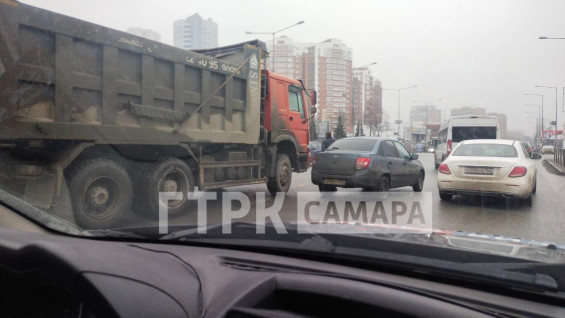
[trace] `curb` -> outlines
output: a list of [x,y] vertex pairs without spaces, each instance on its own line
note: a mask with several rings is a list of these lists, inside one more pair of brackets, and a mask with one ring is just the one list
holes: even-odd
[[553,161],[553,160],[544,159],[542,160],[550,164],[556,171],[559,175],[565,175],[565,167],[563,167],[559,165],[554,162]]

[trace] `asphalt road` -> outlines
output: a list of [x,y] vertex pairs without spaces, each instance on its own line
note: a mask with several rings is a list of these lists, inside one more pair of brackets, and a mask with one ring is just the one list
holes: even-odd
[[[458,230],[498,235],[559,243],[565,243],[565,176],[557,174],[548,164],[544,164],[542,159],[537,161],[538,173],[537,178],[538,182],[537,190],[531,206],[501,199],[489,198],[479,198],[455,196],[451,202],[440,201],[436,182],[437,172],[434,167],[432,154],[422,153],[420,159],[426,170],[426,176],[424,184],[424,192],[432,192],[433,229]],[[267,193],[266,184],[235,187],[214,191],[218,198],[227,192],[242,192],[250,201],[250,211],[245,216],[237,217],[237,212],[231,215],[234,221],[256,222],[255,207],[259,204],[268,207],[273,205],[276,200]],[[291,188],[285,198],[279,215],[283,221],[295,221],[297,213],[297,192],[318,192],[317,186],[313,185],[310,180],[310,171],[298,174],[294,172]],[[222,219],[222,200],[208,201],[206,219],[208,225],[230,222]],[[197,214],[195,205],[185,214],[168,220],[170,225],[181,224],[197,224]],[[155,225],[156,220],[132,212],[125,221],[125,226],[132,226]],[[411,186],[391,190],[391,192],[412,192]],[[362,189],[344,189],[338,188],[338,191],[358,192]],[[236,211],[240,206],[236,203],[231,207]],[[549,159],[552,155],[544,155],[544,159]]]

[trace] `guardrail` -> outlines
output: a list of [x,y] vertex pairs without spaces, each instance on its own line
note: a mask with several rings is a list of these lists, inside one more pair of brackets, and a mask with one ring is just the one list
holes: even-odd
[[558,164],[565,167],[565,149],[561,148],[556,148],[554,152],[554,161]]

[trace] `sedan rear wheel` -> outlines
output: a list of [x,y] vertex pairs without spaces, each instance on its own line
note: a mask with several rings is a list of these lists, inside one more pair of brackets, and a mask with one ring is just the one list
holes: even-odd
[[337,191],[337,187],[335,186],[320,184],[318,186],[320,192],[332,192]]
[[388,192],[390,189],[390,181],[388,177],[389,176],[382,176],[379,182],[378,191],[383,192]]
[[414,185],[412,187],[414,192],[420,192],[423,190],[424,176],[424,175],[421,171],[418,175],[418,179]]

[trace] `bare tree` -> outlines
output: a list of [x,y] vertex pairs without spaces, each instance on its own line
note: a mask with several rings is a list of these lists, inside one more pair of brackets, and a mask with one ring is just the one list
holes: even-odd
[[390,130],[390,119],[388,113],[383,111],[384,112],[379,112],[375,114],[375,120],[372,121],[372,125],[369,125],[369,126],[371,130],[371,135],[373,135],[373,131],[378,136]]
[[366,111],[365,123],[369,128],[369,136],[373,136],[376,133],[377,136],[379,136],[390,129],[389,115],[385,111],[380,111],[375,107],[369,107]]

